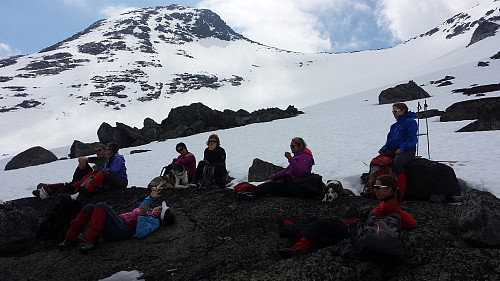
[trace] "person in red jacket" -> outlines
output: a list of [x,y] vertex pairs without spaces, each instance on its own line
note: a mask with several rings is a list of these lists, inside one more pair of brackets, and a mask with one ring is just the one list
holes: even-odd
[[[348,225],[360,219],[355,219],[344,222],[332,219],[318,219],[306,224],[300,225],[294,225],[291,221],[285,220],[280,236],[292,236],[299,240],[292,247],[280,250],[281,255],[288,257],[300,254],[307,254],[311,249],[331,246],[348,237]],[[413,229],[418,226],[417,222],[407,213],[400,209],[400,204],[402,197],[401,191],[399,189],[395,178],[389,175],[383,175],[378,177],[374,186],[377,199],[382,201],[374,208],[370,212],[375,214],[379,218],[383,218],[394,212],[398,212],[401,216],[401,228],[406,229]]]

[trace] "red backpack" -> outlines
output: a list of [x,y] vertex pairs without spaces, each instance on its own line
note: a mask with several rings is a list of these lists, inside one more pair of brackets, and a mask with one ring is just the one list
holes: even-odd
[[394,176],[394,174],[392,170],[392,166],[393,158],[382,156],[378,156],[373,158],[370,163],[370,167],[368,175],[368,180],[364,187],[363,191],[361,194],[362,196],[370,198],[376,198],[375,193],[373,187],[377,178],[381,175],[388,174]]
[[248,192],[253,190],[257,188],[257,186],[252,184],[248,182],[241,182],[236,185],[233,190],[235,193],[244,192]]

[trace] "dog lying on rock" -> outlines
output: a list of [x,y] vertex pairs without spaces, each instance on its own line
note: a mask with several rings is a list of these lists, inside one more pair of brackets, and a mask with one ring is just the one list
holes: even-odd
[[323,199],[322,202],[331,202],[338,197],[343,196],[355,196],[355,195],[352,191],[348,189],[344,189],[340,181],[334,180],[328,180],[326,185],[324,189],[324,194],[325,194]]

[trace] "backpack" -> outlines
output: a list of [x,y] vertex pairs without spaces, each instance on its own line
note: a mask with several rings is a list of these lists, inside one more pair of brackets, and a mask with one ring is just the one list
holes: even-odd
[[244,192],[249,192],[257,188],[258,186],[252,184],[248,182],[241,182],[236,185],[233,190],[235,193]]
[[47,219],[43,220],[41,224],[37,233],[37,238],[43,238],[47,240],[50,239],[58,241],[62,241],[63,240],[72,220],[78,215],[82,208],[82,203],[77,200],[72,200],[68,194],[62,194],[57,197],[57,200]]
[[350,225],[349,230],[349,234],[351,238],[353,254],[362,259],[370,258],[371,259],[390,261],[398,260],[403,262],[405,258],[405,249],[400,239],[401,233],[401,215],[397,212],[393,212],[387,216],[379,219],[374,213],[370,213],[368,217],[365,221],[359,221]]
[[215,182],[215,165],[212,165],[208,164],[203,167],[203,174],[200,187],[205,188],[214,188],[217,186]]
[[370,163],[370,167],[368,175],[368,179],[361,194],[361,196],[370,198],[374,199],[376,198],[373,186],[375,183],[377,178],[381,175],[387,174],[395,176],[392,170],[392,166],[393,158],[382,156],[378,156],[373,158]]

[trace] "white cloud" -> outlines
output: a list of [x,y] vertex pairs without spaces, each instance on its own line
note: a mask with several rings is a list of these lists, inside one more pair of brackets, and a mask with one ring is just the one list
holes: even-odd
[[137,9],[137,7],[133,7],[121,5],[117,5],[119,6],[106,6],[100,10],[100,14],[105,15],[103,16],[110,17],[115,16],[131,11]]
[[244,1],[222,0],[204,0],[197,5],[198,8],[206,8],[215,12],[234,29],[249,39],[268,45],[288,50],[306,52],[317,52],[326,50],[331,48],[331,43],[330,36],[323,24],[318,14],[323,13],[327,10],[336,9],[348,2],[345,0],[275,0],[271,1],[265,0]]
[[21,52],[20,50],[11,48],[8,44],[2,43],[0,43],[0,58],[4,58],[12,56],[21,54]]
[[392,33],[393,39],[398,40],[406,40],[425,32],[439,25],[449,18],[456,14],[467,10],[482,1],[480,0],[455,0],[451,1],[447,0],[379,0],[377,4],[377,22],[380,28],[384,28],[388,30]]

